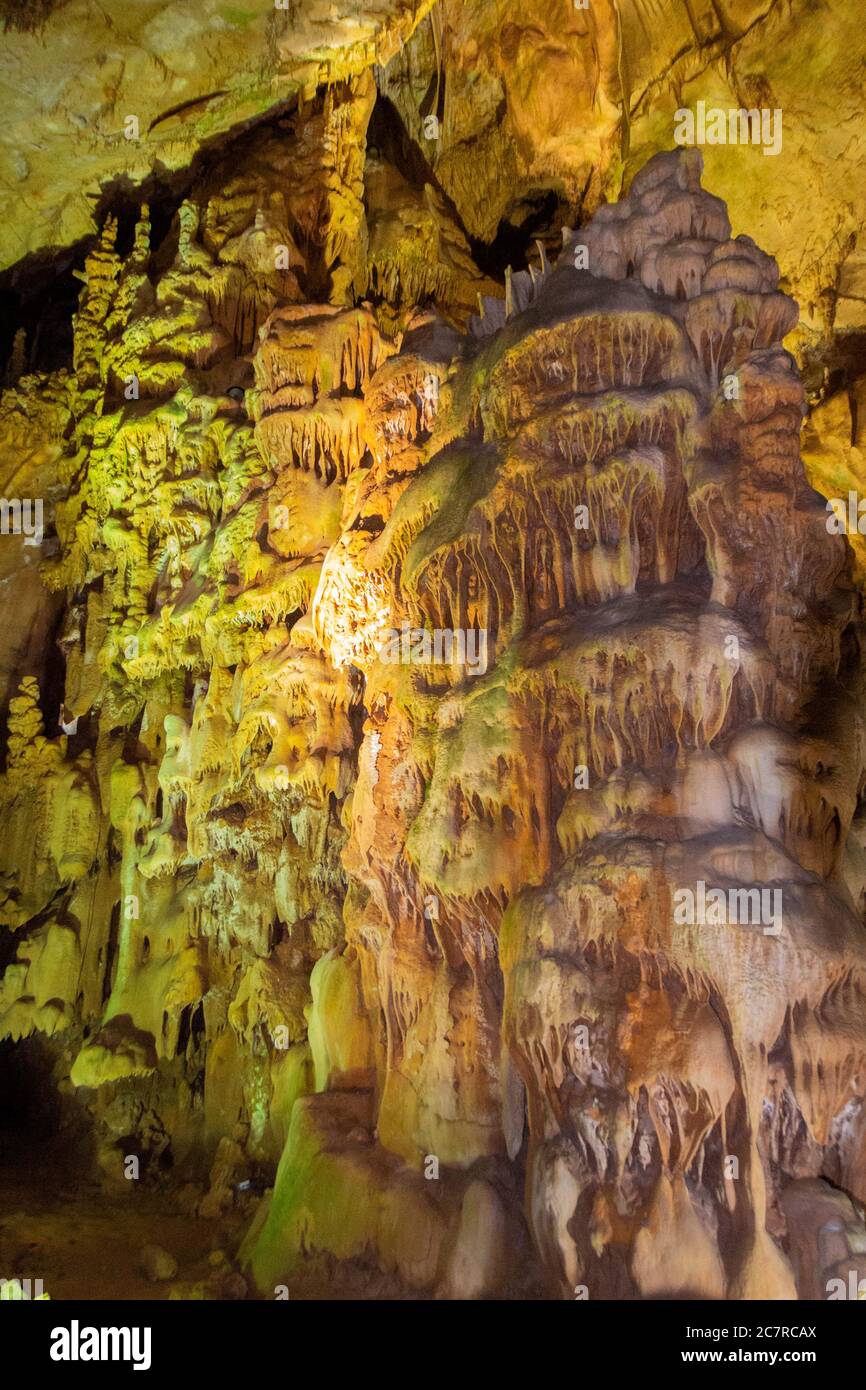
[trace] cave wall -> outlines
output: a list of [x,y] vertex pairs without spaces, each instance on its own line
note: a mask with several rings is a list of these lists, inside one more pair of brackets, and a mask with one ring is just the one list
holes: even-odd
[[[190,1194],[203,1216],[228,1211],[242,1181],[268,1189],[250,1208],[240,1260],[253,1289],[434,1296],[807,1297],[866,1250],[864,915],[862,540],[828,524],[826,497],[846,497],[862,475],[856,197],[792,181],[791,164],[755,149],[669,149],[678,100],[785,106],[787,148],[810,157],[795,93],[822,89],[822,65],[841,52],[836,102],[849,100],[850,14],[836,6],[810,70],[791,62],[785,36],[807,42],[815,16],[797,5],[693,19],[684,6],[650,43],[640,5],[523,15],[447,1],[371,21],[370,41],[309,10],[288,16],[301,69],[280,48],[255,112],[219,91],[212,125],[190,104],[171,164],[157,142],[134,164],[97,129],[75,177],[75,207],[49,170],[38,217],[19,219],[8,258],[76,241],[94,222],[87,181],[105,184],[97,232],[61,257],[80,282],[65,365],[46,364],[23,329],[12,342],[0,406],[0,471],[7,493],[44,499],[44,534],[2,536],[4,729],[0,1035],[49,1047],[59,1094],[91,1125],[92,1169],[109,1189],[123,1192],[133,1154],[146,1182]],[[68,41],[87,20],[74,3],[6,35],[8,54]],[[40,306],[33,261],[13,265],[4,287],[31,324]]]

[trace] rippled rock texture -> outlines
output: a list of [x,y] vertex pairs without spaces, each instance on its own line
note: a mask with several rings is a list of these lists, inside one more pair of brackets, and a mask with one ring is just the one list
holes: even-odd
[[[799,323],[773,257],[732,226],[726,203],[702,186],[699,151],[656,154],[581,226],[559,228],[501,288],[447,179],[420,183],[390,157],[388,128],[370,126],[377,90],[363,64],[277,122],[251,128],[230,152],[200,167],[169,216],[107,217],[83,262],[70,363],[32,373],[17,339],[0,408],[4,474],[44,497],[44,534],[4,536],[6,766],[1,778],[3,959],[0,1030],[22,1048],[42,1037],[63,1104],[88,1120],[90,1170],[117,1193],[132,1176],[177,1195],[210,1220],[249,1203],[239,1258],[250,1292],[436,1296],[812,1298],[866,1257],[866,983],[863,676],[859,563],[807,479],[799,448],[806,400],[797,361],[782,344]],[[809,422],[815,477],[827,466],[826,405]]]

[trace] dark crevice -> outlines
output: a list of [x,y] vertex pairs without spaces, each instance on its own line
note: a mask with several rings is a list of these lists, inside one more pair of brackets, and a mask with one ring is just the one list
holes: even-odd
[[866,373],[866,334],[862,331],[852,331],[837,334],[818,343],[804,348],[801,372],[804,388],[810,403],[814,404],[842,389],[849,389],[857,379]]
[[221,89],[214,92],[208,93],[200,97],[189,99],[170,108],[155,118],[148,127],[149,132],[153,131],[157,126],[174,117],[205,107],[211,102],[227,94],[227,89]]
[[60,733],[59,724],[66,682],[66,661],[64,652],[59,639],[63,629],[65,615],[61,612],[57,616],[53,634],[46,647],[44,664],[39,674],[39,701],[47,737],[54,738]]
[[554,233],[559,242],[559,229],[564,225],[563,216],[565,205],[553,190],[524,197],[520,209],[523,218],[519,222],[508,218],[501,219],[494,239],[488,243],[469,236],[470,249],[476,264],[482,273],[503,283],[506,270],[509,266],[514,272],[526,269],[529,263],[537,260],[536,241],[540,240],[547,245],[552,242]]
[[434,171],[422,149],[409,135],[397,110],[389,98],[379,93],[367,129],[367,152],[370,157],[378,156],[396,167],[406,180],[414,186],[421,188],[427,183],[433,184],[441,193]]
[[10,360],[17,331],[23,328],[25,335],[22,372],[51,371],[71,366],[73,346],[72,317],[77,308],[82,285],[73,272],[83,263],[83,242],[66,251],[28,257],[0,275],[0,362],[4,371]]
[[379,93],[368,128],[368,152],[373,156],[377,155],[394,165],[411,185],[421,189],[427,182],[435,188],[453,220],[467,238],[473,259],[481,272],[492,279],[504,284],[506,270],[520,271],[536,258],[535,242],[538,238],[548,244],[560,241],[560,229],[564,225],[568,206],[554,189],[541,189],[524,195],[500,222],[495,236],[489,243],[475,237],[467,231],[457,210],[423,151],[409,135],[397,110],[389,98]]

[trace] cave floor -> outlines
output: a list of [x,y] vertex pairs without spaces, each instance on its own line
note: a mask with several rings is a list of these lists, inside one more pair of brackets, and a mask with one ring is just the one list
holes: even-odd
[[[31,1168],[28,1173],[0,1169],[0,1278],[39,1279],[52,1300],[164,1300],[172,1294],[185,1298],[214,1297],[205,1288],[216,1272],[208,1260],[214,1250],[225,1249],[231,1240],[224,1222],[210,1221],[168,1210],[165,1196],[155,1192],[137,1192],[129,1198],[108,1196],[96,1186],[64,1184],[55,1165],[48,1169]],[[143,1246],[158,1245],[176,1258],[178,1273],[171,1282],[151,1282],[138,1266]]]

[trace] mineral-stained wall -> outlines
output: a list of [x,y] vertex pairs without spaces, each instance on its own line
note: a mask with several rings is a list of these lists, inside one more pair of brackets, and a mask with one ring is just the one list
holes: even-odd
[[[828,1278],[866,1275],[866,753],[861,565],[806,478],[799,447],[806,400],[797,361],[781,343],[799,324],[773,258],[732,228],[726,204],[703,187],[697,149],[656,154],[582,226],[559,228],[501,288],[478,248],[452,146],[435,181],[395,157],[394,117],[374,122],[378,88],[363,65],[201,165],[169,219],[143,204],[133,226],[109,215],[84,255],[69,365],[32,372],[17,338],[0,407],[3,487],[45,499],[44,535],[3,536],[5,769],[0,777],[3,960],[0,1035],[45,1038],[61,1093],[91,1124],[88,1160],[108,1190],[128,1191],[129,1168],[215,1219],[260,1185],[236,1259],[251,1293],[477,1296],[823,1298]],[[803,439],[813,478],[856,478],[859,451],[831,391]],[[425,36],[378,83],[397,110],[424,64]],[[509,117],[532,122],[530,96]]]

